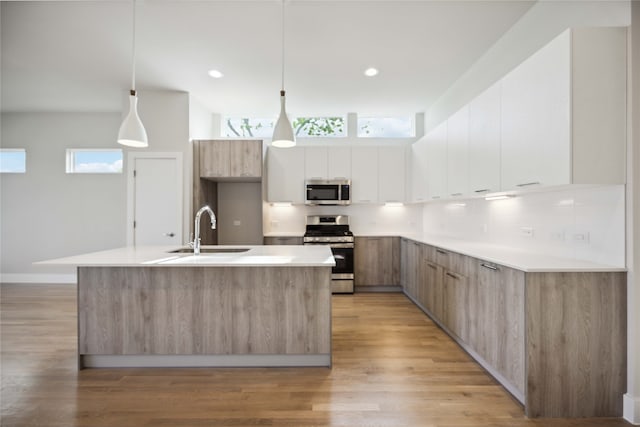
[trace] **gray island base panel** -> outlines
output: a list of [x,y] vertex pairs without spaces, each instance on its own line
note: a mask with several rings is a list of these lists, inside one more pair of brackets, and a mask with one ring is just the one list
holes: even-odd
[[78,268],[78,343],[80,367],[163,366],[212,366],[216,367],[245,366],[331,366],[331,295],[330,284],[331,266],[309,267],[215,267],[136,267],[87,266]]

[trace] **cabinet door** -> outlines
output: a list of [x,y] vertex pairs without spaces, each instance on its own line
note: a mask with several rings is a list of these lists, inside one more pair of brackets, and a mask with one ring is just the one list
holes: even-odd
[[249,178],[258,178],[262,177],[262,141],[258,140],[240,140],[229,142],[230,150],[230,177]]
[[501,130],[502,136],[501,152],[502,158],[502,190],[510,190],[535,185],[555,185],[570,184],[571,152],[570,135],[570,33],[566,31],[517,67],[502,80]]
[[328,147],[328,162],[327,175],[328,179],[351,179],[351,147]]
[[427,142],[423,139],[422,139],[411,145],[411,202],[425,202],[427,195]]
[[467,339],[469,334],[468,307],[469,307],[468,292],[468,281],[467,277],[449,270],[444,270],[444,296],[443,300],[444,318],[444,324],[451,332],[463,340]]
[[480,194],[500,191],[500,146],[501,136],[500,131],[501,115],[501,85],[499,81],[469,103],[469,142],[468,146],[469,154],[469,175],[468,179],[470,194]]
[[468,106],[465,106],[450,117],[447,122],[447,197],[459,197],[467,195],[468,191],[468,149],[469,127],[469,111]]
[[352,154],[351,162],[352,182],[352,203],[376,203],[378,200],[378,151],[377,147],[352,147]]
[[355,247],[354,251],[355,257],[355,284],[358,286],[395,286],[399,285],[400,270],[400,240],[396,237],[357,237],[355,241]]
[[201,141],[199,145],[200,147],[200,176],[204,178],[211,178],[230,177],[230,141],[222,140],[220,141]]
[[382,203],[389,202],[405,202],[405,185],[406,181],[405,170],[405,160],[406,156],[405,147],[378,147],[378,201]]
[[328,149],[325,147],[304,147],[305,159],[304,165],[305,169],[305,179],[327,179],[328,163]]
[[268,168],[267,172],[268,176],[268,202],[281,202],[304,203],[304,149],[299,147],[287,148],[278,148],[270,147],[267,154]]
[[407,293],[407,283],[409,271],[408,255],[409,247],[411,243],[407,238],[401,238],[400,249],[400,283],[404,292]]
[[444,122],[435,128],[427,135],[425,139],[427,143],[427,172],[428,198],[433,199],[437,199],[445,197],[447,188],[446,184],[447,174],[446,168],[447,162],[447,123]]

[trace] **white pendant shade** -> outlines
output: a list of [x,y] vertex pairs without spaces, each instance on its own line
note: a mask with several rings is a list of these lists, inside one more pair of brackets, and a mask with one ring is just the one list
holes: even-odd
[[137,98],[135,94],[131,94],[129,99],[130,101],[130,107],[129,112],[120,127],[118,135],[118,143],[122,145],[139,148],[148,147],[148,140],[146,131],[141,121],[137,111]]
[[284,91],[281,91],[281,108],[280,115],[276,123],[271,144],[272,146],[282,148],[289,148],[295,146],[296,144],[291,123],[287,117],[285,105],[285,96]]

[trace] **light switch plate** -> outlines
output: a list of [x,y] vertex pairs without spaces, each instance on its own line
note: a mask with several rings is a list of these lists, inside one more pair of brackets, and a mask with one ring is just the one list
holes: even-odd
[[520,227],[520,232],[521,236],[526,237],[532,238],[534,234],[534,229],[531,227]]

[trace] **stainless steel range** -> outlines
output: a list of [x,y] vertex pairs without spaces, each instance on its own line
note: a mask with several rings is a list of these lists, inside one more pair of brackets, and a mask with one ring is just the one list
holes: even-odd
[[303,245],[316,245],[318,244],[329,245],[332,251],[336,264],[332,271],[332,293],[353,293],[354,287],[354,239],[353,234],[349,229],[349,220],[348,216],[342,215],[314,215],[312,216],[307,216],[306,227],[306,231],[303,238]]

